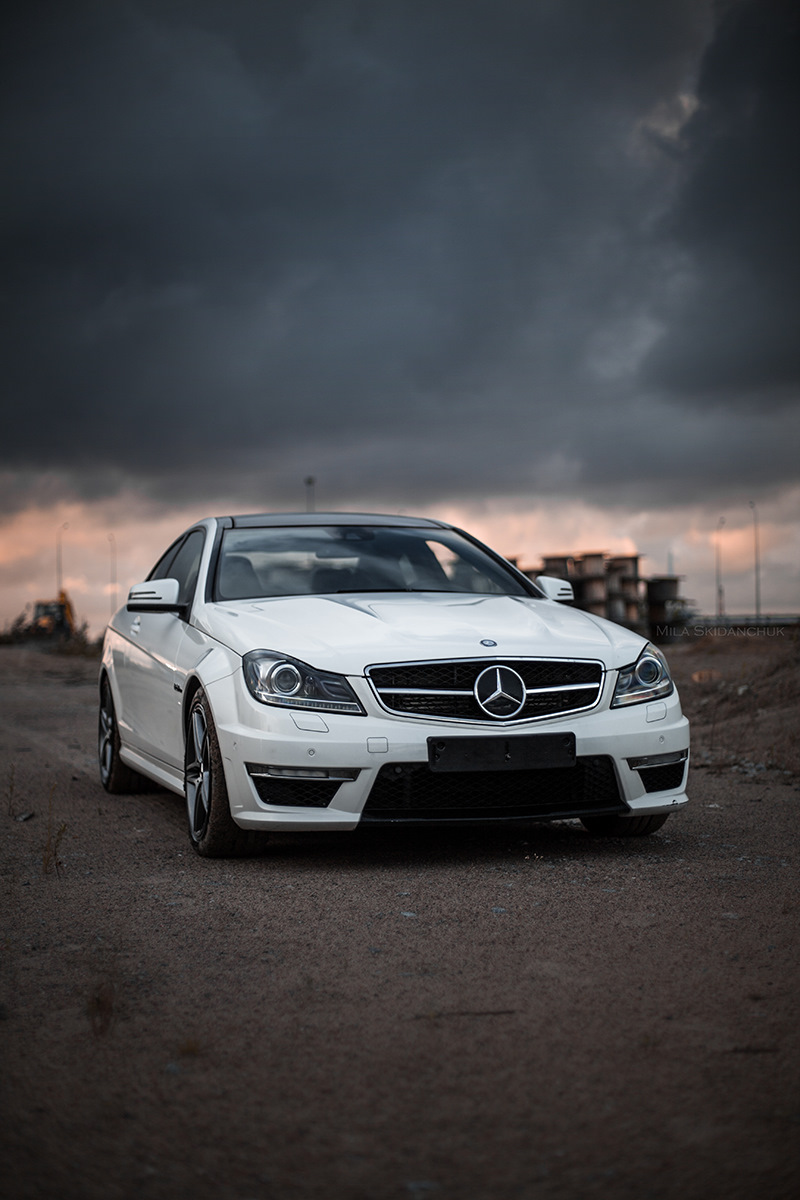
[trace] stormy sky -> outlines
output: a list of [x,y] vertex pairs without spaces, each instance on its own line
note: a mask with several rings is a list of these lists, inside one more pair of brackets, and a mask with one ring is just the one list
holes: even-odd
[[523,497],[538,507],[574,500],[623,513],[740,506],[798,495],[800,333],[798,22],[794,5],[778,0],[191,0],[18,0],[7,19],[2,52],[4,429],[0,444],[0,521],[45,503],[111,504],[122,495],[145,498],[155,512],[194,504],[203,516],[217,496],[245,509],[303,507],[302,479],[312,473],[325,506],[418,511]]

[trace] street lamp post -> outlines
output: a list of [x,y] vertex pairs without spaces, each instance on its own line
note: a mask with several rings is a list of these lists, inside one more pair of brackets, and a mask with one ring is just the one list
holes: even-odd
[[69,528],[69,523],[65,522],[57,529],[56,544],[56,592],[58,598],[62,590],[62,537],[63,531]]
[[720,516],[717,528],[716,547],[716,610],[717,618],[720,619],[724,616],[724,590],[722,582],[721,563],[721,532],[725,524],[725,516]]
[[110,615],[113,617],[117,607],[117,574],[116,545],[114,533],[109,531],[108,536],[110,560]]
[[304,481],[306,489],[306,508],[307,512],[315,512],[315,494],[314,492],[316,480],[314,476],[307,476]]
[[755,599],[756,621],[760,620],[761,612],[760,581],[759,528],[757,510],[755,502],[751,500],[748,505],[752,508],[754,528],[754,565],[755,587]]

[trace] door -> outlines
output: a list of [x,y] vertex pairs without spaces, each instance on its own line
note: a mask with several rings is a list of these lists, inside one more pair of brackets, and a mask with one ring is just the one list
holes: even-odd
[[190,656],[202,653],[195,639],[187,639],[187,619],[194,599],[205,536],[202,530],[194,530],[185,536],[157,565],[149,578],[173,578],[179,581],[179,603],[187,606],[183,613],[157,612],[123,612],[116,623],[125,641],[115,646],[114,664],[120,695],[118,718],[125,742],[156,761],[183,768],[183,738],[181,724],[181,694],[176,685],[176,666],[181,663],[180,676],[184,677],[193,664],[185,662],[180,649],[185,643]]

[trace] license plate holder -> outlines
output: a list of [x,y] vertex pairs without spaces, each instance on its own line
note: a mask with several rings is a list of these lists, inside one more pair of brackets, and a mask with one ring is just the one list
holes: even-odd
[[576,739],[574,733],[549,733],[543,734],[514,736],[488,735],[431,737],[427,739],[429,769],[440,772],[475,771],[499,771],[574,767],[576,762]]

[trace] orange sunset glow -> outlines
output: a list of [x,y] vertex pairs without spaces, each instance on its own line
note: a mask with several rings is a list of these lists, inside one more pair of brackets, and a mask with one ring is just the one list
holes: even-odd
[[[576,502],[526,510],[523,499],[470,505],[449,503],[418,515],[432,515],[465,528],[527,570],[537,568],[543,555],[601,550],[614,554],[641,554],[640,570],[644,576],[674,573],[682,577],[681,594],[694,601],[698,613],[714,614],[716,544],[719,536],[726,612],[740,616],[754,612],[754,533],[752,511],[746,503],[729,510],[720,535],[717,518],[702,510],[679,512],[607,513]],[[232,511],[259,511],[257,506],[218,504],[165,511],[130,494],[110,502],[61,504],[22,511],[0,525],[0,628],[5,628],[33,602],[56,595],[59,542],[63,585],[73,602],[79,622],[88,622],[90,637],[100,635],[115,605],[122,604],[131,585],[145,577],[162,551],[184,529],[203,516]],[[762,612],[778,614],[797,613],[800,603],[797,563],[800,559],[800,531],[794,517],[800,492],[780,505],[765,505],[759,525]],[[409,504],[402,509],[411,515],[418,510]]]

